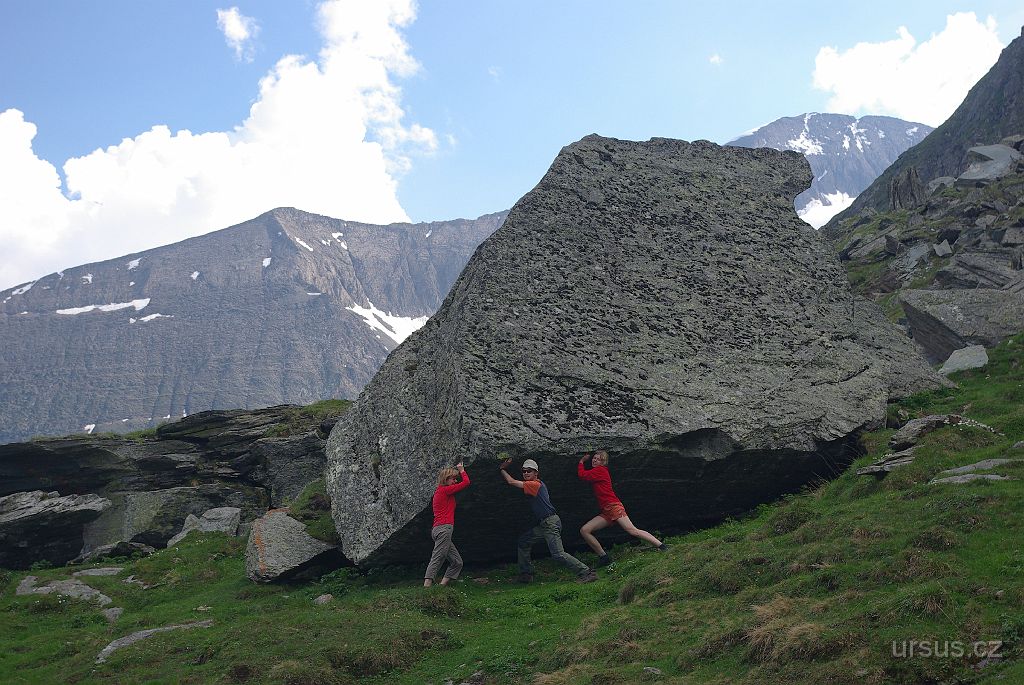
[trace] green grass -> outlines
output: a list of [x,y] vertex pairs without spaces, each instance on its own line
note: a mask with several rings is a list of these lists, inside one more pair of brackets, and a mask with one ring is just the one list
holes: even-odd
[[[615,565],[601,570],[599,582],[580,586],[562,569],[542,561],[534,585],[515,585],[513,566],[469,570],[452,588],[419,588],[423,559],[408,568],[387,568],[363,576],[348,568],[306,585],[258,586],[244,578],[243,541],[216,534],[193,534],[171,550],[126,563],[126,571],[156,586],[147,591],[112,578],[90,579],[126,611],[112,628],[90,604],[47,597],[14,597],[13,589],[26,572],[0,572],[0,682],[139,683],[441,683],[484,671],[487,683],[585,684],[645,682],[644,666],[662,670],[657,682],[681,684],[848,683],[1024,683],[1024,469],[1017,465],[998,470],[1017,480],[941,487],[926,483],[941,470],[991,457],[1024,455],[1011,447],[1024,436],[1024,335],[992,352],[989,367],[955,376],[961,387],[914,396],[892,410],[913,416],[955,410],[998,430],[949,426],[924,437],[915,462],[880,481],[853,472],[883,453],[892,428],[864,435],[867,455],[839,478],[725,524],[674,539],[667,555],[627,545],[614,548]],[[908,641],[1002,641],[1004,658],[978,671],[975,657],[894,658],[892,645]],[[207,618],[215,620],[212,628],[164,634],[116,652],[106,664],[93,664],[96,654],[111,640],[138,629]],[[314,486],[296,500],[295,510],[309,510],[318,491]],[[33,571],[44,580],[68,575],[68,568]],[[335,601],[319,607],[311,600],[328,591]]]
[[320,479],[307,485],[291,504],[289,514],[294,518],[306,524],[306,530],[312,537],[334,545],[340,544],[340,539],[336,531],[331,514],[331,504],[324,479]]
[[304,406],[298,406],[287,409],[283,422],[274,425],[267,432],[267,437],[286,437],[316,428],[319,423],[325,419],[340,416],[346,412],[351,405],[353,401],[338,399],[328,399]]

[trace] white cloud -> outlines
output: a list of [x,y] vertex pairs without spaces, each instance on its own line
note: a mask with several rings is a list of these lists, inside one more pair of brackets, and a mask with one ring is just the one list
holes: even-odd
[[937,127],[959,106],[969,90],[995,63],[1003,46],[998,37],[995,19],[989,16],[983,24],[972,11],[947,16],[945,29],[920,44],[905,27],[899,27],[897,40],[875,43],[859,43],[842,53],[834,47],[822,47],[816,56],[813,82],[815,87],[832,93],[828,110],[852,114],[887,114]]
[[718,66],[723,63],[723,58],[719,54],[715,53],[709,57],[709,63],[713,65]]
[[501,73],[501,68],[497,66],[490,66],[487,70],[488,75],[497,83],[500,79]]
[[258,34],[260,29],[255,19],[242,15],[236,6],[229,9],[217,9],[217,25],[222,32],[229,47],[234,50],[236,59],[240,61],[252,62],[255,54],[255,48],[252,42]]
[[0,266],[0,289],[68,266],[125,255],[226,227],[279,206],[291,206],[330,216],[381,224],[409,219],[396,197],[397,174],[410,167],[409,153],[432,153],[438,145],[434,131],[419,124],[404,124],[400,90],[393,77],[413,74],[418,68],[400,31],[415,18],[411,0],[376,1],[358,6],[333,0],[321,4],[317,14],[324,45],[315,61],[296,56],[283,57],[259,83],[259,95],[246,120],[229,131],[196,133],[159,126],[63,164],[67,184],[63,190],[55,166],[37,157],[31,146],[37,128],[14,109],[0,113],[0,242],[4,246]]

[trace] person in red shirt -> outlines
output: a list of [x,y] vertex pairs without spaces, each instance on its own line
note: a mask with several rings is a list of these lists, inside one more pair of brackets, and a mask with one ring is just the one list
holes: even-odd
[[424,578],[424,587],[431,587],[443,563],[447,559],[448,567],[440,582],[442,586],[448,585],[450,581],[458,578],[463,566],[463,560],[453,542],[454,514],[456,505],[455,494],[469,486],[471,480],[460,461],[455,468],[445,468],[440,471],[438,477],[438,484],[432,499],[434,518],[431,535],[435,545]]
[[[581,527],[580,533],[590,547],[599,557],[598,566],[605,566],[611,563],[611,559],[593,533],[617,523],[624,531],[651,544],[659,551],[667,551],[667,545],[645,530],[637,528],[631,521],[618,497],[613,491],[610,474],[607,466],[609,458],[607,451],[601,450],[591,455],[585,454],[578,463],[578,477],[590,483],[599,506],[600,513]],[[591,468],[587,469],[585,463],[591,461]]]

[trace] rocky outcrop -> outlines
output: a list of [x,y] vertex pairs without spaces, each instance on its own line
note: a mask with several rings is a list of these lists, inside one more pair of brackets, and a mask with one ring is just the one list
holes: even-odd
[[943,364],[939,370],[940,374],[945,376],[962,371],[971,369],[982,368],[988,364],[989,360],[985,347],[981,345],[973,345],[961,349],[955,350]]
[[343,560],[338,548],[312,537],[306,532],[304,524],[290,517],[286,510],[272,510],[254,522],[249,535],[246,553],[246,574],[253,582],[266,582],[296,579],[325,569],[339,566]]
[[27,568],[34,562],[43,561],[53,564],[62,564],[78,555],[82,548],[84,527],[110,506],[110,501],[95,495],[75,495],[61,496],[56,492],[31,491],[0,497],[0,567],[20,569]]
[[978,146],[969,148],[968,153],[969,166],[956,180],[956,185],[971,186],[982,186],[993,183],[1019,171],[1019,167],[1024,163],[1024,157],[1015,149],[1009,146],[1001,144]]
[[889,210],[909,209],[922,205],[928,195],[915,167],[909,167],[902,173],[891,180],[889,194]]
[[836,237],[844,237],[851,228],[842,226],[846,220],[861,216],[870,211],[885,211],[888,203],[888,191],[891,181],[910,167],[915,167],[921,178],[930,180],[940,177],[959,177],[971,163],[968,150],[982,141],[1000,142],[1003,137],[1024,132],[1024,36],[1015,39],[1004,49],[996,63],[971,89],[961,104],[948,119],[921,142],[905,152],[864,191],[847,210],[833,218],[825,228],[826,234]]
[[589,491],[576,480],[575,465],[581,451],[602,447],[611,450],[616,487],[636,521],[665,532],[711,523],[838,471],[854,456],[859,429],[883,422],[887,400],[943,383],[876,307],[853,296],[841,266],[792,210],[792,200],[810,181],[809,168],[800,155],[661,139],[635,143],[590,136],[563,149],[537,187],[516,204],[502,228],[481,245],[436,315],[392,354],[328,441],[328,478],[334,517],[347,556],[358,563],[375,564],[429,553],[429,502],[438,468],[462,459],[474,481],[459,503],[458,544],[466,559],[509,557],[516,529],[529,521],[496,471],[498,451],[537,459],[568,531],[594,514]]
[[0,388],[0,443],[69,432],[126,432],[155,426],[164,421],[216,408],[252,408],[284,403],[307,404],[331,396],[354,398],[401,339],[434,312],[477,245],[503,221],[503,212],[469,220],[378,226],[330,218],[281,207],[244,223],[173,244],[107,261],[74,267],[0,293]]
[[1024,294],[992,289],[968,290],[908,290],[900,293],[900,300],[906,313],[912,336],[919,344],[933,363],[942,363],[956,350],[973,345],[994,346],[1006,337],[1020,331],[1024,326]]
[[186,519],[181,531],[167,542],[167,547],[172,547],[194,531],[207,532],[218,532],[233,536],[237,535],[241,519],[241,509],[236,507],[219,507],[205,511],[200,517],[189,514]]
[[197,414],[159,428],[155,436],[135,439],[88,437],[65,438],[0,446],[0,496],[26,491],[56,490],[63,494],[102,499],[105,505],[86,520],[79,521],[69,539],[60,528],[35,527],[39,540],[63,540],[59,556],[39,557],[35,548],[27,548],[28,561],[86,559],[93,550],[130,554],[133,546],[163,547],[191,517],[199,519],[210,509],[233,507],[239,511],[240,522],[246,525],[273,506],[282,506],[295,497],[305,483],[322,478],[325,465],[324,447],[326,436],[316,429],[323,422],[330,422],[345,408],[342,402],[333,408],[314,410],[292,406],[281,406],[252,411],[214,411]]

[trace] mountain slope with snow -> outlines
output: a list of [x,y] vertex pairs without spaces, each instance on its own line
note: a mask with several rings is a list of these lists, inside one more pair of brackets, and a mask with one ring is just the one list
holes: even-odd
[[470,220],[379,226],[339,220],[291,209],[277,209],[244,223],[185,241],[112,260],[75,267],[0,293],[0,443],[46,434],[134,430],[205,409],[261,407],[281,403],[307,403],[328,397],[354,398],[391,351],[435,312],[476,247],[502,223],[505,212]]
[[810,164],[814,177],[811,187],[797,197],[795,204],[798,214],[811,225],[819,227],[845,208],[906,150],[923,140],[933,129],[926,125],[883,116],[865,116],[860,118],[839,114],[808,113],[779,119],[731,141],[729,145],[745,147],[768,147],[780,150],[792,150],[802,153]]

